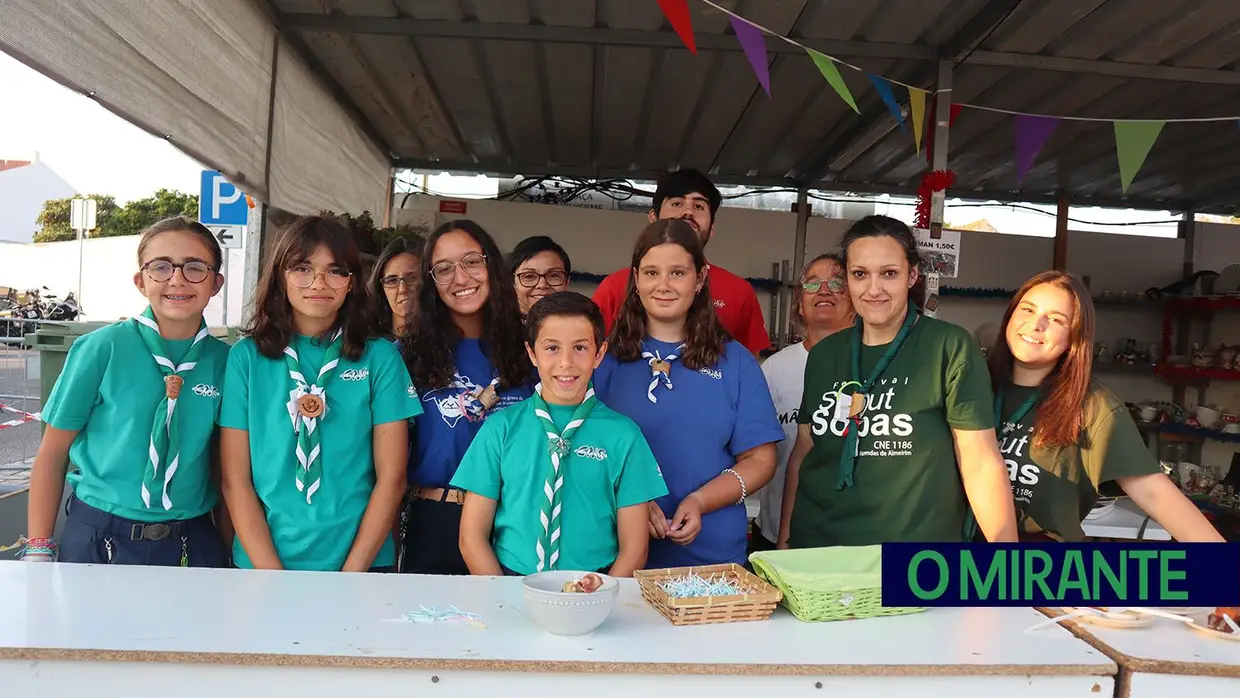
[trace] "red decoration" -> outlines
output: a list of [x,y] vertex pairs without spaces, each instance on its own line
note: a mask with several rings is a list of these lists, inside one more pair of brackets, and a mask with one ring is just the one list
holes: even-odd
[[926,229],[930,228],[931,216],[931,199],[934,192],[944,191],[954,185],[956,174],[950,170],[937,170],[924,174],[918,189],[915,220],[915,227]]
[[686,0],[658,0],[658,4],[674,29],[686,46],[693,54],[697,53],[694,34],[693,33],[690,12]]

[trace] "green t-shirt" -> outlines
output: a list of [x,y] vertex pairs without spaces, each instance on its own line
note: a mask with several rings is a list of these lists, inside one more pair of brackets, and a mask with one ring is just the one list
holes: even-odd
[[[851,350],[855,327],[822,339],[810,352],[807,363],[804,394],[797,421],[811,427],[814,445],[802,464],[791,524],[790,546],[801,547],[878,544],[884,542],[954,542],[963,540],[968,504],[958,469],[951,429],[982,430],[994,428],[993,399],[986,366],[977,345],[965,329],[922,315],[910,331],[903,345],[867,397],[859,428],[857,422],[835,418],[835,391],[849,381],[864,382],[889,346],[862,346],[861,376],[851,376]],[[853,485],[839,492],[836,488],[845,428],[860,429]]]
[[1123,401],[1102,385],[1093,383],[1086,401],[1082,426],[1084,433],[1078,444],[1068,447],[1039,448],[1033,446],[1032,430],[1036,420],[1037,405],[1017,425],[1008,421],[1035,389],[1008,384],[1004,389],[1002,406],[1004,427],[1012,430],[1001,440],[1000,449],[1009,472],[1020,531],[1043,532],[1059,540],[1080,541],[1086,538],[1081,523],[1097,501],[1100,487],[1119,478],[1160,473],[1162,469],[1142,438]]
[[[639,428],[630,419],[599,402],[571,438],[570,455],[561,462],[564,475],[559,569],[595,571],[611,566],[618,552],[617,512],[620,508],[642,504],[667,495],[667,489],[655,459]],[[464,456],[450,485],[498,501],[491,538],[497,559],[503,566],[520,574],[534,574],[537,564],[536,546],[541,530],[540,515],[545,481],[550,464],[546,429],[535,413],[532,398],[489,416]],[[553,422],[562,430],[572,417],[575,407],[549,405]]]
[[[294,385],[283,356],[273,360],[260,354],[251,338],[240,339],[229,354],[224,400],[219,419],[220,426],[250,432],[249,444],[254,489],[263,506],[275,549],[285,569],[340,571],[353,544],[376,481],[373,459],[373,426],[407,420],[423,413],[419,400],[402,358],[388,340],[370,339],[361,357],[354,362],[342,356],[326,386],[327,410],[320,421],[322,484],[309,504],[295,485],[296,437],[287,403]],[[299,335],[293,342],[305,376],[317,376],[326,355],[326,345]],[[394,543],[389,535],[372,564],[379,567],[394,565]],[[238,537],[233,546],[234,563],[243,569],[253,566]]]
[[[185,381],[173,416],[178,420],[180,447],[178,465],[167,492],[173,506],[167,511],[162,506],[162,493],[152,493],[150,508],[142,501],[141,488],[149,452],[155,413],[165,394],[164,376],[139,335],[136,321],[131,319],[97,329],[75,340],[67,355],[65,365],[40,415],[44,422],[57,429],[78,432],[69,451],[70,462],[77,467],[66,476],[77,497],[90,506],[124,518],[148,522],[160,522],[193,518],[211,511],[218,502],[218,492],[211,479],[211,443],[220,403],[229,346],[212,336],[204,337],[196,368],[182,375]],[[168,358],[177,364],[191,346],[192,339],[165,341]]]

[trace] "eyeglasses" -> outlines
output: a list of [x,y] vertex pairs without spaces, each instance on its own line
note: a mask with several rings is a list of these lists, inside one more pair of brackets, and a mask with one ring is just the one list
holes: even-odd
[[195,284],[204,281],[212,273],[212,267],[204,262],[198,261],[192,261],[181,264],[177,264],[164,260],[157,260],[145,263],[141,268],[151,280],[160,283],[169,281],[177,269],[181,270],[182,275],[186,282]]
[[548,285],[552,287],[558,287],[564,285],[567,281],[567,273],[559,269],[554,269],[545,273],[541,273],[531,270],[526,270],[516,274],[516,278],[523,287],[530,288],[536,287],[540,279],[545,279]]
[[430,273],[434,281],[440,285],[446,285],[451,282],[455,274],[455,268],[458,266],[464,270],[466,274],[476,279],[484,277],[486,273],[486,256],[477,252],[469,252],[458,262],[440,262],[431,268]]
[[347,286],[352,275],[349,270],[336,267],[323,271],[318,271],[304,264],[292,267],[286,271],[289,282],[298,288],[309,288],[321,273],[324,277],[326,284],[333,289],[341,289]]
[[817,278],[813,278],[803,281],[801,284],[802,289],[807,293],[814,294],[819,292],[825,282],[830,293],[839,294],[845,290],[845,281],[837,276],[825,281]]
[[402,275],[389,275],[381,278],[380,282],[383,287],[391,289],[403,284],[406,288],[414,288],[418,285],[419,277],[418,273],[410,271]]

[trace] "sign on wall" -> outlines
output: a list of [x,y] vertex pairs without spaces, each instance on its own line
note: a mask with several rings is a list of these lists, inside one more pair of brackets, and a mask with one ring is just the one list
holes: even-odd
[[914,231],[919,251],[922,257],[921,273],[925,275],[933,273],[943,278],[954,278],[958,276],[960,262],[961,244],[960,231],[943,230],[939,239],[932,238],[929,230],[915,227]]

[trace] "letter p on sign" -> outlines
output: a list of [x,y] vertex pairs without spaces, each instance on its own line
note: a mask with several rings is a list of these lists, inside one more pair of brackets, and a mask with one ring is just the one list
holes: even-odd
[[199,222],[209,226],[245,226],[248,220],[248,207],[242,190],[232,184],[218,171],[203,171],[201,181],[199,208]]

